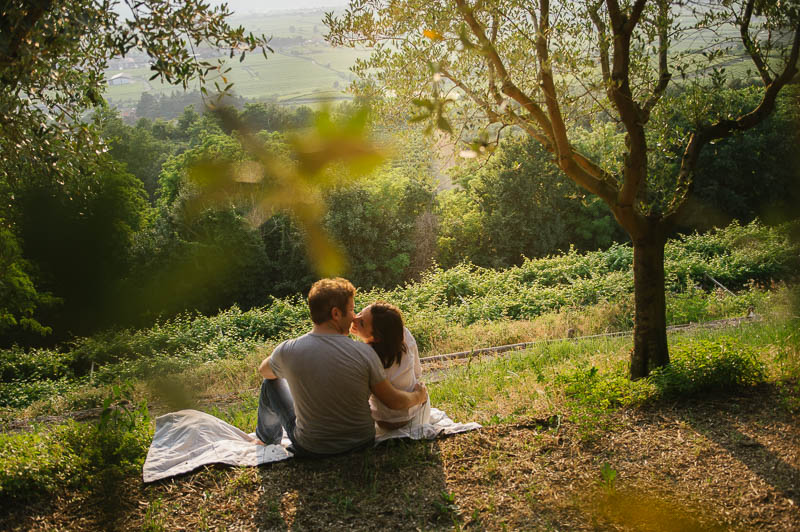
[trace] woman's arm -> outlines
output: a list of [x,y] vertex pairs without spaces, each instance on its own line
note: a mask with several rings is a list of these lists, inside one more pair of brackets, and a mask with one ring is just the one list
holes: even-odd
[[418,382],[413,391],[409,392],[399,390],[392,385],[388,378],[370,388],[372,393],[385,405],[389,408],[395,410],[404,410],[418,404],[424,403],[428,398],[427,389],[423,383]]

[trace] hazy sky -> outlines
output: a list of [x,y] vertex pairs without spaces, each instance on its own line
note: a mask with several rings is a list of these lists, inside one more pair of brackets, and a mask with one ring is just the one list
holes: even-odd
[[[235,14],[245,14],[249,12],[264,12],[278,10],[305,9],[319,7],[329,8],[347,5],[347,0],[228,0],[224,2],[227,3],[231,11]],[[222,0],[215,0],[210,3],[216,5],[223,3]]]

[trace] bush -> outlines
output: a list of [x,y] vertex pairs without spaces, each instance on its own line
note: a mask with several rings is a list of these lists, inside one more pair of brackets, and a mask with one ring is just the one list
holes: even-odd
[[724,339],[713,342],[704,340],[674,347],[671,352],[671,361],[669,365],[654,370],[648,379],[657,387],[660,396],[664,398],[680,398],[707,393],[730,392],[744,387],[756,385],[766,380],[767,372],[765,365],[760,360],[759,354],[754,348],[731,339]]
[[607,373],[600,373],[595,367],[577,369],[558,377],[557,381],[564,384],[565,394],[583,410],[587,408],[598,412],[621,407],[637,406],[659,399],[679,399],[707,393],[726,393],[764,382],[767,376],[766,366],[761,361],[758,352],[752,347],[730,338],[723,338],[718,340],[692,340],[687,344],[671,348],[671,364],[654,370],[648,378],[635,381],[629,380],[625,367],[619,367]]
[[56,380],[45,379],[41,380],[13,380],[9,382],[0,383],[0,407],[23,408],[38,400],[55,397],[64,394],[78,386],[78,382],[64,378]]
[[51,428],[38,428],[32,432],[0,433],[0,502],[7,504],[36,500],[44,496],[53,495],[64,489],[79,488],[97,491],[101,495],[108,494],[107,487],[125,477],[139,474],[152,436],[149,420],[140,410],[126,423],[108,424],[102,428],[95,424],[80,423],[73,421]]
[[581,405],[593,407],[602,410],[607,410],[613,408],[635,406],[640,405],[652,399],[655,395],[656,390],[651,383],[646,380],[631,381],[622,367],[608,373],[600,373],[595,366],[588,369],[579,369],[558,377],[557,381],[565,384],[565,394]]

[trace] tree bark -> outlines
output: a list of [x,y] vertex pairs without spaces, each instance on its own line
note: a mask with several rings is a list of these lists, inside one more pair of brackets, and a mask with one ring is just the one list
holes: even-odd
[[652,369],[669,363],[666,329],[664,258],[666,238],[658,228],[651,226],[642,237],[633,240],[634,262],[635,321],[634,332],[634,348],[631,356],[630,377],[634,380],[646,377]]

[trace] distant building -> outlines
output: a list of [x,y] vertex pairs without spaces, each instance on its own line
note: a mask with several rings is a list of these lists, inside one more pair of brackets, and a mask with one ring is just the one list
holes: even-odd
[[113,86],[118,85],[123,85],[135,83],[136,81],[125,73],[120,73],[113,76],[109,79],[108,84]]

